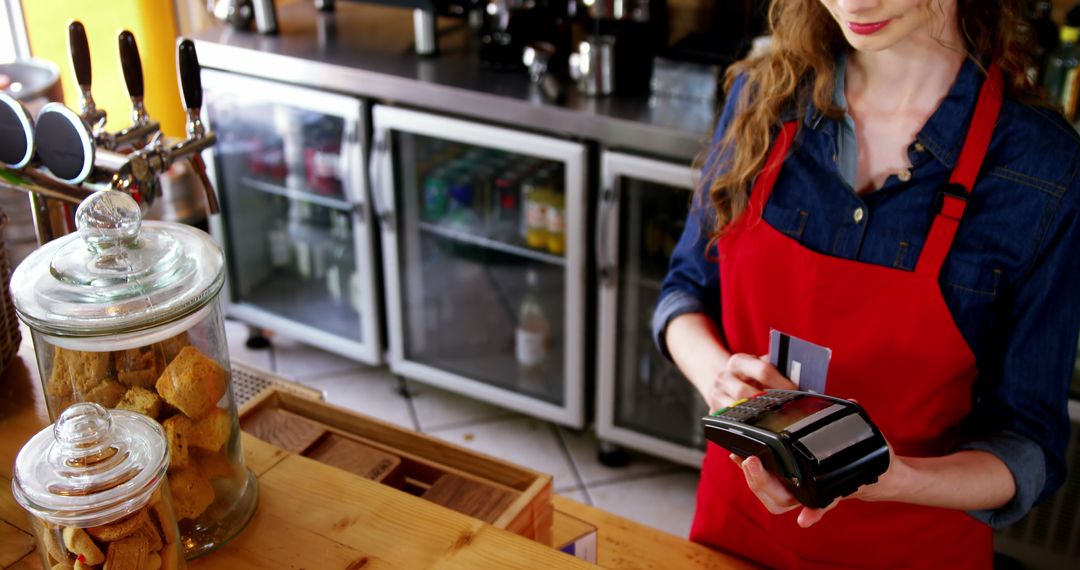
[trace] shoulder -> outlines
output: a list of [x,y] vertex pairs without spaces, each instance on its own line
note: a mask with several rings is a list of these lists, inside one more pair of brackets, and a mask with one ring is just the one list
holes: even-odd
[[1075,204],[1080,198],[1080,148],[1080,134],[1058,113],[1053,110],[1020,103],[1007,98],[1002,107],[990,151],[992,158],[988,174]]

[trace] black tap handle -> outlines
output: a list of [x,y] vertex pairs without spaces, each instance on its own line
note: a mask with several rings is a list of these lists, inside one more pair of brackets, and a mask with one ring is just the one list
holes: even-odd
[[120,62],[129,96],[133,98],[144,97],[144,82],[140,54],[134,36],[130,31],[124,30],[118,36]]
[[200,73],[201,69],[198,60],[194,44],[190,39],[184,39],[178,43],[178,70],[185,108],[197,110],[201,108],[203,95]]
[[90,54],[86,32],[82,23],[77,20],[74,20],[69,23],[68,30],[68,45],[72,60],[72,63],[78,84],[85,87],[90,87],[92,80],[92,72]]

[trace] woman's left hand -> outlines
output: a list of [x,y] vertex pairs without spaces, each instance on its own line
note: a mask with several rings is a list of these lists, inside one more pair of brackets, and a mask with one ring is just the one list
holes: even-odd
[[771,514],[781,514],[801,507],[797,522],[802,528],[807,528],[817,523],[842,500],[857,499],[872,501],[888,500],[893,497],[894,483],[897,471],[902,469],[902,462],[889,447],[890,462],[886,472],[881,475],[876,483],[860,487],[855,493],[835,500],[824,508],[814,508],[803,506],[785,487],[781,480],[767,471],[759,458],[755,456],[748,456],[745,460],[734,454],[729,456],[732,461],[742,469],[748,486]]

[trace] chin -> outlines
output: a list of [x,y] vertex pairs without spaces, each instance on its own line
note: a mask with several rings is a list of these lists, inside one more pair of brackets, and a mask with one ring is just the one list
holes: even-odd
[[845,38],[850,46],[856,51],[869,52],[881,52],[895,46],[898,42],[896,38],[886,36],[882,37],[872,36],[867,36],[845,33]]

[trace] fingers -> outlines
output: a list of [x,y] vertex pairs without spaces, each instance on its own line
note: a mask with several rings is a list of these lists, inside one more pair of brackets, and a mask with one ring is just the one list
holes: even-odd
[[798,388],[792,382],[779,373],[777,369],[765,359],[745,354],[734,354],[728,362],[728,371],[735,377],[746,380],[752,380],[766,388],[794,390]]
[[833,509],[839,503],[835,500],[825,508],[819,509],[804,507],[797,517],[797,524],[803,528],[808,528],[821,521],[827,512]]
[[787,490],[777,478],[767,472],[759,458],[752,456],[741,462],[741,466],[748,485],[769,512],[773,514],[780,514],[791,510],[801,505]]

